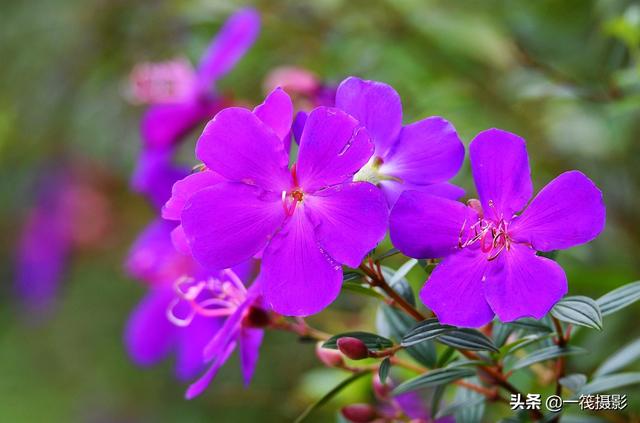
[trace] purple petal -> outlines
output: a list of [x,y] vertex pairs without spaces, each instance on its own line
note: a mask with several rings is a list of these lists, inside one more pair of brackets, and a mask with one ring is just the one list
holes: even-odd
[[295,116],[292,126],[292,132],[295,142],[299,145],[308,114],[304,111],[299,111]]
[[504,323],[525,317],[541,318],[567,293],[567,280],[564,271],[556,262],[536,255],[534,249],[518,244],[512,244],[510,250],[502,252],[495,261],[491,262],[486,276],[485,287],[485,293],[486,299],[493,310]]
[[188,169],[175,166],[172,161],[174,153],[173,149],[153,148],[145,148],[138,159],[132,180],[132,187],[135,191],[144,195],[157,208],[161,208],[171,195],[171,188],[174,183],[188,175]]
[[193,195],[182,212],[182,224],[194,257],[205,267],[216,269],[229,268],[253,256],[260,251],[283,221],[285,216],[281,200],[276,194],[262,191],[257,187],[235,182],[224,182],[200,191]]
[[262,286],[265,300],[276,313],[292,316],[304,316],[316,313],[328,306],[338,295],[341,287],[342,277],[342,268],[327,253],[321,250],[315,237],[313,225],[304,214],[304,210],[301,205],[294,213],[283,228],[273,239],[264,252],[262,266]]
[[215,118],[208,123],[196,146],[196,154],[209,168],[230,180],[258,186],[279,193],[290,188],[291,182],[291,176],[288,170],[288,156],[284,149],[283,143],[268,126],[250,111],[242,108],[232,107],[224,110],[217,114]]
[[483,277],[488,264],[487,257],[479,248],[466,248],[461,251],[447,257],[437,265],[420,293],[420,298],[427,307],[434,311],[441,323],[464,327],[479,327],[492,320],[494,313],[485,300],[483,282]]
[[171,233],[175,226],[175,222],[169,222],[158,218],[146,227],[134,243],[129,252],[125,266],[129,274],[135,278],[151,284],[170,283],[180,276],[193,270],[195,265],[193,259],[177,252],[171,240]]
[[421,185],[427,185],[446,181],[454,176],[459,170],[464,158],[464,147],[456,132],[455,128],[447,121],[439,117],[430,117],[402,128],[398,139],[384,159],[380,172],[386,175],[392,175],[399,178],[406,183]]
[[249,328],[243,328],[240,333],[239,342],[240,359],[243,378],[245,386],[249,386],[255,370],[264,333],[263,329]]
[[146,146],[150,148],[168,148],[177,144],[182,138],[201,124],[205,122],[216,114],[224,105],[216,99],[206,99],[198,99],[182,103],[167,104],[155,105],[147,109],[142,119],[141,128],[142,136]]
[[351,267],[358,267],[363,258],[384,236],[386,232],[388,216],[388,208],[383,194],[372,184],[365,182],[355,182],[341,185],[319,191],[312,195],[305,197],[305,211],[316,226],[316,237],[318,242],[328,253],[337,262],[346,264]]
[[253,44],[259,32],[260,26],[260,16],[256,11],[250,8],[246,8],[238,11],[229,17],[212,42],[203,56],[197,71],[201,89],[206,91],[210,86],[214,82],[233,67]]
[[491,129],[482,132],[476,136],[469,146],[470,158],[472,172],[485,215],[497,219],[505,218],[510,219],[515,212],[522,210],[532,196],[532,185],[525,141],[516,135],[508,132],[496,129]]
[[243,302],[237,308],[225,321],[222,327],[218,330],[216,334],[207,344],[203,350],[203,359],[208,362],[212,360],[223,352],[228,344],[237,337],[241,330],[242,319],[244,318],[246,312],[252,304],[255,298],[253,297],[249,297]]
[[297,174],[300,185],[305,191],[310,192],[323,187],[339,184],[351,178],[369,159],[374,150],[366,130],[353,118],[340,110],[326,107],[318,107],[311,112],[306,120],[300,144],[297,168]]
[[199,172],[193,173],[178,181],[173,185],[171,197],[162,208],[162,218],[170,220],[180,220],[182,211],[186,203],[191,196],[197,192],[205,188],[226,180],[221,175],[209,170],[205,170]]
[[390,86],[380,82],[364,80],[354,77],[349,77],[342,82],[338,88],[336,95],[336,107],[355,117],[360,123],[366,127],[375,145],[375,156],[383,157],[388,153],[400,133],[402,122],[402,107],[400,97],[396,91]]
[[184,234],[184,229],[181,224],[173,229],[171,233],[171,241],[173,246],[176,251],[182,254],[187,256],[191,255],[191,250],[185,232]]
[[426,405],[426,401],[417,392],[413,391],[412,392],[408,392],[395,396],[394,399],[398,404],[405,415],[412,419],[419,419],[419,421],[430,421],[431,414],[429,409]]
[[537,251],[547,251],[564,249],[588,242],[597,237],[604,227],[606,213],[601,192],[592,181],[579,171],[570,171],[560,175],[544,187],[520,216],[514,220],[510,226],[510,234],[514,240],[531,244]]
[[161,287],[149,291],[148,293],[133,311],[127,323],[125,333],[125,344],[129,355],[136,364],[144,366],[152,365],[163,359],[175,345],[178,328],[169,321],[166,314],[169,305],[175,294],[170,287]]
[[223,323],[223,319],[196,316],[188,326],[177,330],[178,340],[178,345],[176,369],[177,377],[182,380],[187,380],[195,377],[204,370],[205,364],[203,357],[203,352],[204,348],[220,329]]
[[453,200],[457,200],[464,196],[465,192],[463,189],[457,186],[446,182],[427,185],[421,185],[406,183],[402,183],[391,180],[385,180],[378,183],[380,188],[384,193],[387,199],[389,206],[393,207],[400,195],[405,191],[411,190],[418,191],[428,194]]
[[420,258],[438,258],[447,256],[457,251],[461,233],[464,226],[469,227],[477,221],[477,214],[470,208],[459,202],[417,191],[405,191],[399,198],[391,212],[390,219],[390,235],[393,245],[409,257]]
[[293,105],[291,99],[287,93],[280,88],[277,88],[268,95],[263,103],[255,108],[253,112],[261,121],[270,127],[273,131],[281,140],[286,141],[286,138],[290,136],[290,132],[292,123],[293,109]]
[[221,366],[227,361],[234,350],[236,346],[236,342],[230,342],[212,364],[205,374],[188,388],[185,394],[185,398],[188,400],[192,399],[199,395],[205,390],[216,375]]

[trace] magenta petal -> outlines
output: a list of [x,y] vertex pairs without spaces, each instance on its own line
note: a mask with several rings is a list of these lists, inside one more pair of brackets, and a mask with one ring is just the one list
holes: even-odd
[[257,187],[235,182],[224,182],[200,191],[193,195],[187,203],[182,213],[182,225],[194,257],[205,267],[216,269],[229,268],[253,256],[263,248],[269,239],[283,221],[284,215],[281,198],[276,194],[262,191]]
[[469,151],[472,173],[484,211],[485,215],[497,219],[510,219],[515,212],[522,210],[531,197],[533,191],[525,141],[516,135],[508,132],[496,129],[489,129],[478,134],[470,144]]
[[221,175],[209,170],[199,172],[193,173],[178,181],[173,185],[171,197],[162,208],[162,218],[170,220],[179,220],[184,206],[189,198],[198,191],[205,188],[226,180]]
[[185,232],[184,234],[184,229],[182,225],[178,225],[172,230],[171,234],[171,238],[172,244],[176,251],[184,255],[191,255],[191,250]]
[[495,261],[490,262],[485,283],[485,293],[486,299],[493,310],[504,323],[525,317],[542,318],[567,292],[567,280],[564,271],[555,261],[536,255],[534,249],[518,244],[512,244],[510,250],[501,253]]
[[477,221],[477,214],[470,208],[459,202],[416,191],[405,191],[399,198],[391,212],[390,219],[390,235],[393,245],[407,256],[418,258],[438,258],[447,256],[454,253],[458,248],[461,232],[464,226],[469,227]]
[[459,199],[464,196],[465,192],[462,188],[452,184],[444,182],[427,185],[422,185],[406,183],[402,183],[391,180],[385,180],[378,183],[380,188],[384,193],[387,199],[389,206],[393,207],[400,195],[405,191],[411,190],[418,191],[428,194],[455,200]]
[[178,328],[171,324],[167,317],[167,309],[173,297],[173,290],[167,287],[151,289],[134,310],[128,320],[125,332],[125,345],[130,356],[136,364],[145,366],[155,364],[166,356],[175,345]]
[[222,352],[216,358],[205,374],[188,388],[185,394],[185,398],[188,400],[192,399],[199,395],[205,390],[216,375],[221,366],[227,361],[233,352],[236,346],[236,342],[235,341],[228,344]]
[[198,99],[182,103],[164,104],[151,106],[145,113],[142,119],[141,128],[142,136],[146,147],[155,148],[167,148],[176,145],[182,137],[186,135],[200,124],[205,122],[213,116],[221,109],[222,105],[218,100],[205,98],[206,99]]
[[237,308],[225,321],[223,325],[213,338],[209,341],[203,350],[203,356],[205,361],[209,361],[214,359],[221,354],[229,343],[238,336],[241,330],[242,321],[247,311],[252,304],[255,298],[253,296],[248,298],[243,302]]
[[268,126],[250,111],[242,108],[232,107],[224,110],[217,114],[215,118],[208,123],[196,146],[196,155],[201,160],[212,170],[230,180],[258,186],[279,193],[289,189],[291,184],[291,176],[288,170],[288,156],[285,151],[283,143]]
[[514,220],[510,226],[510,234],[514,240],[531,244],[537,251],[548,251],[568,248],[591,241],[603,230],[605,223],[605,208],[602,197],[602,193],[591,180],[579,171],[569,171],[560,175],[544,187],[520,216]]
[[299,111],[295,116],[292,126],[292,132],[293,138],[298,145],[299,145],[308,114],[304,111]]
[[293,105],[291,99],[287,93],[280,88],[277,88],[268,95],[263,103],[255,108],[253,112],[261,121],[270,127],[273,131],[281,140],[285,141],[290,134],[293,114]]
[[131,183],[133,189],[137,192],[143,194],[156,208],[161,208],[170,197],[172,185],[177,181],[185,177],[188,173],[188,169],[176,166],[173,163],[174,150],[170,148],[144,148],[138,159]]
[[373,152],[373,146],[365,129],[353,118],[340,110],[326,107],[318,107],[311,112],[306,120],[300,144],[297,167],[297,174],[300,185],[305,191],[310,192],[320,188],[341,183],[352,177],[369,159]]
[[223,319],[219,318],[212,318],[196,316],[190,324],[186,327],[178,329],[178,344],[176,370],[177,377],[182,380],[187,380],[196,377],[205,367],[205,363],[203,359],[203,349],[215,335],[222,325]]
[[260,26],[260,17],[257,11],[250,8],[246,8],[237,11],[230,17],[227,20],[207,49],[200,62],[197,71],[201,90],[206,91],[210,86],[214,82],[233,67],[253,44],[259,32]]
[[388,208],[383,194],[372,184],[365,182],[357,182],[337,186],[319,191],[312,195],[305,197],[305,211],[316,226],[316,239],[332,258],[353,268],[358,267],[363,258],[384,236],[386,232],[388,216]]
[[456,132],[455,128],[445,119],[438,117],[430,117],[402,128],[398,139],[389,152],[384,158],[384,162],[380,168],[381,174],[392,175],[399,178],[406,183],[424,185],[443,182],[453,177],[459,170],[464,158],[464,147]]
[[338,88],[336,95],[336,107],[345,111],[357,119],[360,123],[366,127],[375,145],[375,154],[381,157],[385,156],[396,140],[400,132],[402,124],[402,107],[400,97],[396,91],[390,86],[380,82],[364,80],[354,77],[349,77],[342,82]]
[[239,347],[241,367],[245,387],[249,385],[254,374],[264,333],[263,329],[249,328],[243,328],[240,333],[239,340]]
[[299,207],[283,228],[270,243],[264,252],[262,266],[262,286],[265,300],[276,313],[292,316],[304,316],[316,313],[323,309],[333,302],[340,292],[342,279],[342,270],[339,264],[321,250],[315,237],[313,225],[304,214],[304,210]]
[[491,321],[494,315],[485,298],[483,277],[488,264],[486,255],[478,249],[466,248],[465,249],[445,258],[437,266],[420,292],[420,298],[426,306],[433,310],[441,323],[464,327],[479,327]]

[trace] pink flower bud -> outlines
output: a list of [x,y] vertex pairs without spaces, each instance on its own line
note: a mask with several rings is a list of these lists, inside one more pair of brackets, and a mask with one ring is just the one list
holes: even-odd
[[337,340],[337,345],[339,350],[347,357],[353,360],[360,360],[369,357],[369,351],[366,345],[360,340],[356,338],[350,337],[342,337]]
[[342,408],[341,412],[345,419],[349,420],[350,422],[359,423],[370,422],[374,420],[377,415],[377,411],[373,406],[368,404],[361,403],[359,404],[354,404],[346,406]]
[[316,349],[316,354],[318,358],[322,363],[328,367],[337,367],[341,366],[344,362],[342,356],[340,352],[335,350],[326,348],[322,348],[322,343],[318,343]]
[[380,380],[377,374],[373,377],[372,382],[373,390],[374,394],[378,400],[383,401],[389,400],[391,391],[391,386],[388,384],[383,384]]

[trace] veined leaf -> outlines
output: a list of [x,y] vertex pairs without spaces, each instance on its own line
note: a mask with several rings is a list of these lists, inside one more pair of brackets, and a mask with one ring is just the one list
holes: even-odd
[[456,329],[454,326],[444,325],[440,324],[437,318],[431,318],[419,323],[402,338],[402,345],[406,347],[428,340],[433,339],[446,332]]
[[464,368],[443,368],[433,370],[402,383],[393,390],[393,394],[395,395],[424,388],[443,385],[459,379],[471,376],[475,374],[475,370]]
[[629,385],[640,384],[640,372],[629,372],[625,373],[611,374],[598,377],[582,387],[578,394],[580,395],[587,394],[601,393]]
[[418,259],[411,259],[404,263],[394,274],[392,278],[389,283],[392,287],[396,282],[406,277],[406,276],[417,263],[418,265]]
[[533,334],[526,336],[500,348],[500,356],[504,357],[513,353],[516,351],[528,346],[532,344],[549,338],[553,334],[537,335]]
[[379,300],[384,300],[384,296],[373,289],[367,286],[354,282],[344,282],[341,289],[355,293],[375,298]]
[[585,384],[587,380],[586,375],[582,374],[573,374],[566,376],[559,379],[560,384],[573,392],[578,392]]
[[623,286],[608,293],[596,300],[596,302],[599,306],[602,314],[604,316],[611,314],[627,306],[640,299],[640,281],[636,281]]
[[632,363],[640,358],[640,340],[639,338],[621,349],[602,363],[594,373],[594,377],[596,377],[611,373],[621,369]]
[[325,404],[329,401],[344,389],[352,383],[359,379],[365,375],[369,374],[369,372],[362,371],[364,372],[355,373],[337,385],[316,402],[310,405],[295,421],[295,423],[300,423],[305,419],[315,410]]
[[525,318],[507,323],[508,325],[519,328],[537,332],[551,332],[553,331],[550,326],[541,321],[529,318]]
[[323,343],[322,347],[326,348],[337,349],[337,340],[344,337],[350,337],[358,339],[366,345],[368,349],[374,351],[389,348],[393,346],[393,342],[390,340],[379,335],[366,332],[356,331],[352,332],[347,332],[335,335]]
[[360,280],[364,277],[361,273],[353,271],[346,271],[343,276],[343,282],[348,282]]
[[480,351],[485,350],[498,352],[498,349],[489,338],[477,330],[473,329],[460,328],[444,332],[437,337],[435,340],[446,345],[467,350]]
[[571,346],[561,347],[553,345],[533,352],[521,359],[512,366],[511,370],[515,370],[527,367],[533,364],[562,356],[574,355],[587,353],[588,351],[582,348]]
[[595,300],[585,296],[570,296],[563,299],[556,304],[551,311],[552,315],[561,321],[587,327],[593,328],[598,330],[602,330],[602,317],[600,309]]
[[494,343],[498,348],[502,347],[507,340],[509,336],[513,331],[514,327],[503,323],[496,319],[493,325],[493,339]]
[[380,364],[378,371],[380,382],[384,384],[389,372],[391,364],[389,357],[386,357]]
[[397,254],[401,252],[396,248],[391,248],[391,249],[377,256],[376,256],[374,260],[379,262],[387,258]]

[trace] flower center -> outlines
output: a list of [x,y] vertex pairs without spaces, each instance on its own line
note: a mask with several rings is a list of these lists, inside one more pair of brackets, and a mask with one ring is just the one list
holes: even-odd
[[295,209],[298,204],[303,202],[304,198],[304,192],[299,185],[298,181],[296,168],[296,164],[294,164],[291,169],[292,179],[293,183],[293,187],[290,191],[282,190],[282,202],[284,211],[286,216],[290,216],[294,214]]
[[188,326],[196,315],[207,317],[224,317],[233,314],[239,305],[243,303],[246,297],[246,289],[241,281],[233,271],[227,269],[222,272],[222,278],[210,277],[205,280],[196,281],[193,277],[184,277],[177,280],[174,285],[176,296],[169,306],[167,312],[168,319],[177,326]]
[[380,157],[374,156],[354,175],[353,179],[355,182],[362,181],[369,182],[376,185],[385,180],[391,180],[402,183],[401,179],[395,176],[386,174],[381,172],[381,168],[384,163],[383,159]]
[[458,245],[460,249],[479,243],[482,252],[487,253],[489,261],[496,259],[503,250],[509,250],[512,242],[508,232],[508,222],[503,219],[495,221],[479,216],[478,220],[469,226],[467,221],[465,220],[459,234],[459,238]]

